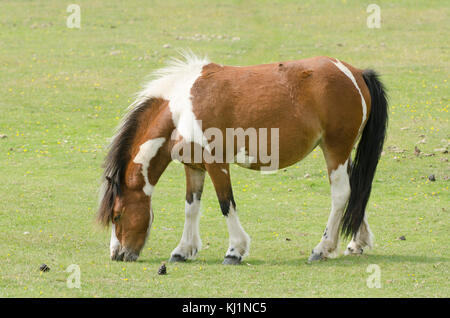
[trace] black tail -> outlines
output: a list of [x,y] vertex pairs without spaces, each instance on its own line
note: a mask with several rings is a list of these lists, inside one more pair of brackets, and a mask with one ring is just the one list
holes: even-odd
[[376,72],[372,70],[363,70],[363,77],[367,86],[368,86],[371,98],[371,110],[358,145],[351,169],[350,174],[350,180],[351,194],[345,211],[343,216],[341,232],[345,236],[355,235],[359,229],[364,218],[365,210],[370,195],[372,184],[376,169],[382,150],[386,134],[388,119],[388,108],[387,97],[384,86],[380,81]]

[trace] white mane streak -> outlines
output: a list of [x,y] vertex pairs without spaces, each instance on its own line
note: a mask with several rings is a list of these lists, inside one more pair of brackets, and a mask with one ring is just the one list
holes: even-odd
[[150,98],[163,98],[169,100],[176,99],[177,96],[184,87],[179,87],[186,83],[192,82],[193,77],[197,78],[201,73],[203,66],[204,66],[210,63],[207,57],[200,58],[190,51],[181,51],[180,54],[183,58],[172,58],[168,61],[166,66],[151,73],[149,77],[152,78],[137,95],[136,100],[131,104],[129,108],[134,108]]

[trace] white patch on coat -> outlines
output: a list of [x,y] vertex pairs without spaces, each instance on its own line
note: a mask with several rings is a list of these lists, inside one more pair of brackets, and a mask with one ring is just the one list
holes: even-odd
[[117,238],[115,231],[115,224],[112,224],[111,236],[110,245],[110,255],[112,258],[114,254],[116,254],[121,247],[120,241]]
[[347,203],[350,192],[350,188],[349,177],[347,171],[348,160],[346,160],[344,164],[339,165],[337,169],[332,171],[330,175],[331,185],[332,206],[332,210],[343,209]]
[[134,104],[138,105],[143,101],[150,98],[162,98],[169,101],[169,107],[172,114],[172,119],[176,128],[184,139],[188,142],[194,142],[204,147],[209,151],[208,141],[204,135],[202,129],[193,112],[191,89],[196,80],[201,76],[203,67],[211,62],[206,58],[199,58],[193,54],[188,52],[181,53],[186,61],[173,58],[169,63],[168,66],[153,73],[156,79],[146,84],[144,90],[139,94],[138,98]]
[[352,82],[361,96],[362,110],[363,115],[362,120],[359,131],[361,132],[362,127],[366,120],[367,114],[367,106],[365,100],[359,87],[351,71],[341,62],[337,59],[335,60],[338,62],[331,61],[348,77],[349,77]]
[[227,170],[223,168],[221,170],[226,176],[228,174]]
[[181,255],[187,259],[191,259],[195,257],[197,253],[202,248],[202,242],[200,236],[199,225],[201,213],[200,212],[200,199],[198,198],[196,192],[193,195],[193,201],[189,204],[186,200],[185,205],[185,222],[182,237],[178,246],[172,251],[171,255]]
[[229,247],[226,256],[232,256],[242,258],[248,255],[250,248],[250,238],[248,234],[244,230],[240,223],[237,212],[233,207],[233,205],[230,201],[230,207],[229,212],[226,217],[227,224],[229,233]]
[[141,145],[138,153],[135,157],[133,161],[134,163],[142,165],[142,172],[145,182],[143,190],[147,196],[151,196],[154,186],[150,184],[148,177],[148,169],[151,159],[156,155],[158,151],[165,141],[164,137],[159,138],[151,139]]
[[248,168],[250,167],[252,163],[256,162],[256,158],[248,155],[246,150],[245,147],[241,147],[235,157],[235,162],[239,165],[243,167]]

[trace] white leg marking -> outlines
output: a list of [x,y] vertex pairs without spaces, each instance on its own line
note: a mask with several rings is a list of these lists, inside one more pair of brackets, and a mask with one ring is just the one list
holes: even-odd
[[178,246],[172,251],[171,255],[180,255],[187,259],[194,258],[199,250],[201,249],[202,244],[200,236],[199,228],[200,214],[200,201],[197,197],[197,194],[194,193],[192,203],[185,202],[185,221],[184,228],[181,240]]
[[158,151],[165,141],[165,138],[161,137],[162,138],[151,139],[142,144],[138,153],[134,159],[133,162],[137,164],[142,164],[142,172],[145,182],[143,190],[147,196],[151,196],[154,186],[150,184],[148,177],[148,169],[151,159],[156,155]]
[[337,169],[330,173],[332,205],[331,211],[324,234],[320,243],[314,248],[313,253],[330,258],[337,256],[338,251],[337,249],[339,241],[339,228],[343,213],[344,210],[350,195],[350,185],[347,171],[348,159],[343,165],[339,165]]
[[361,132],[362,127],[366,119],[367,115],[367,106],[365,100],[359,87],[353,75],[349,69],[341,62],[337,59],[335,60],[338,62],[331,61],[348,77],[349,77],[359,93],[361,98],[362,107],[362,111],[363,115],[362,120],[359,131]]
[[370,229],[365,215],[363,221],[356,235],[354,235],[351,241],[348,245],[344,253],[345,255],[358,254],[362,254],[366,247],[372,248],[373,244],[373,235]]
[[248,255],[250,247],[250,238],[248,234],[244,230],[241,225],[236,211],[233,207],[232,203],[230,201],[230,209],[228,214],[226,218],[229,234],[229,247],[226,256],[232,257],[236,257],[240,259]]
[[121,245],[119,241],[116,236],[115,229],[115,224],[112,224],[111,236],[110,245],[110,253],[111,259],[120,251],[121,247]]

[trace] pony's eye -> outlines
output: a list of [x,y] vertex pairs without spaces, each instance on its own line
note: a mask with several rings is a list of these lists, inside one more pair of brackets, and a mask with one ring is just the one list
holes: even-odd
[[120,214],[118,215],[116,215],[113,219],[114,222],[120,221],[119,220],[121,216]]

